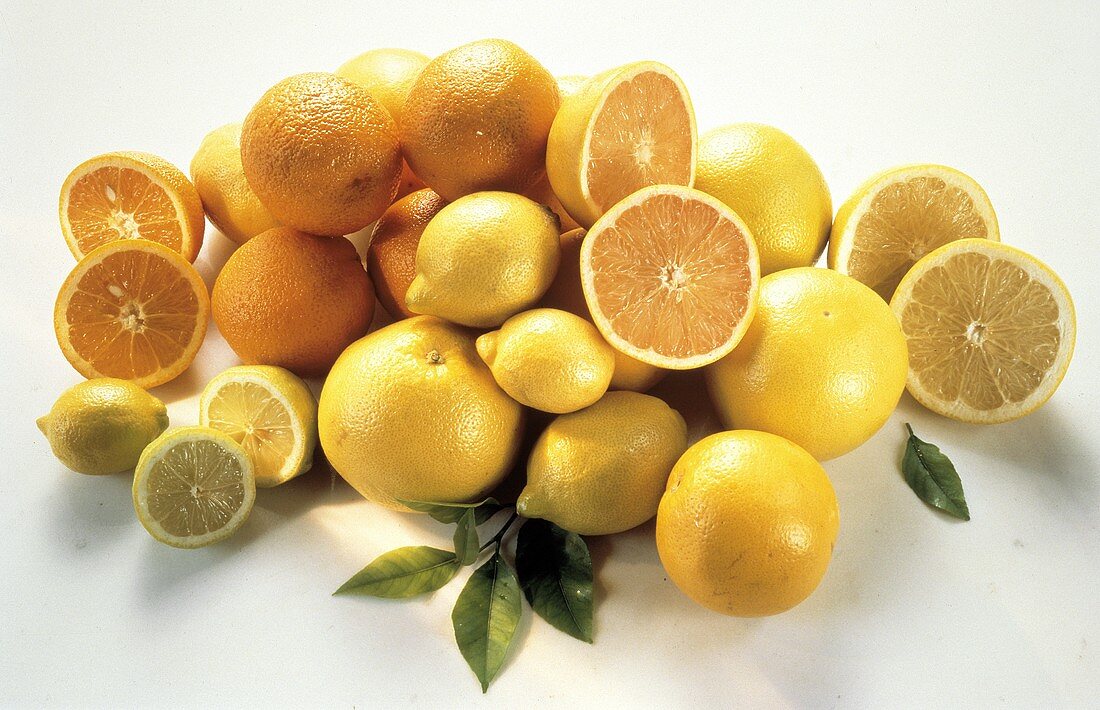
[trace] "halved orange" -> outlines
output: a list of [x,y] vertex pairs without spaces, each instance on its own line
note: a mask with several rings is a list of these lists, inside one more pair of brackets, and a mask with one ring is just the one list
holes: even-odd
[[615,205],[590,230],[582,243],[580,261],[582,285],[592,318],[605,338],[618,350],[642,362],[668,369],[692,369],[712,363],[730,352],[742,338],[755,312],[760,274],[758,250],[749,231],[739,216],[718,200],[702,192],[682,186],[660,185],[641,189]]
[[57,298],[54,313],[55,332],[62,352],[76,370],[86,377],[113,377],[128,380],[146,389],[164,383],[181,374],[193,361],[205,335],[210,314],[210,302],[206,286],[193,266],[175,251],[154,242],[138,239],[111,242],[94,250],[82,259],[64,281]]
[[205,225],[202,203],[196,189],[183,172],[159,156],[138,152],[112,152],[89,159],[73,170],[64,181],[60,194],[59,215],[62,231],[71,252],[78,260],[97,247],[115,240],[144,239],[161,244],[179,253],[190,262],[194,261],[202,244]]

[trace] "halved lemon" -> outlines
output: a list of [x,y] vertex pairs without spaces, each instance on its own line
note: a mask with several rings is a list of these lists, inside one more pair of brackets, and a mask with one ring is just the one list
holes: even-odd
[[112,152],[89,159],[74,169],[64,181],[60,195],[59,214],[62,231],[71,252],[78,260],[100,245],[122,239],[144,239],[161,244],[179,253],[189,262],[194,261],[201,247],[205,225],[204,211],[197,190],[182,171],[159,156],[140,152]]
[[990,200],[979,184],[964,173],[946,166],[925,164],[903,166],[882,172],[865,182],[839,209],[832,228],[828,254],[828,266],[869,286],[888,301],[902,278],[920,258],[944,244],[966,238],[982,238],[999,241],[998,222]]
[[127,380],[147,389],[175,378],[191,364],[204,338],[210,314],[210,301],[205,284],[194,267],[175,251],[154,242],[143,240],[114,241],[97,248],[82,259],[65,279],[55,303],[54,318],[55,333],[62,352],[76,370],[86,377],[114,377]]
[[306,383],[285,368],[271,366],[237,366],[229,368],[212,379],[203,390],[200,400],[200,423],[227,434],[245,449],[254,465],[257,487],[274,487],[310,470],[317,441],[317,402]]
[[1051,397],[1066,373],[1074,348],[1076,328],[1074,305],[1065,285],[1050,268],[1022,250],[984,239],[969,239],[949,243],[921,259],[900,282],[890,305],[902,324],[909,351],[908,391],[927,408],[950,418],[970,423],[997,423],[1017,419],[1035,410]]
[[547,173],[554,192],[566,210],[581,226],[588,227],[617,202],[641,188],[657,184],[691,185],[694,179],[697,150],[697,132],[693,108],[687,91],[679,77],[667,65],[646,61],[633,63],[600,74],[587,81],[573,94],[565,97],[553,123],[547,145]]
[[758,251],[750,232],[738,215],[718,200],[690,187],[659,185],[641,189],[623,200],[598,220],[582,241],[580,260],[582,288],[594,323],[612,346],[627,355],[648,364],[669,369],[690,369],[704,366],[728,354],[741,339],[755,313],[760,275]]
[[170,546],[181,548],[199,548],[222,540],[233,534],[246,520],[253,506],[256,490],[253,465],[244,449],[226,434],[204,426],[192,426],[170,430],[151,442],[143,452],[136,467],[132,491],[135,511],[140,522],[155,539]]

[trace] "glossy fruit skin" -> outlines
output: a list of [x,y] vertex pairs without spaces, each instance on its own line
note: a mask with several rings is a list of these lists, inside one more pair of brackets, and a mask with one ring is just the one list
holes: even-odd
[[523,433],[523,407],[502,392],[477,354],[473,332],[433,317],[421,316],[398,321],[359,340],[342,354],[327,378],[320,397],[318,420],[321,445],[330,463],[363,497],[395,510],[408,510],[398,500],[453,502],[475,501],[493,489],[511,471]]
[[856,448],[873,435],[892,414],[904,388],[908,366],[908,352],[898,319],[876,293],[857,281],[827,269],[807,267],[777,272],[761,279],[757,314],[736,350],[706,370],[712,401],[727,427],[753,429],[778,434],[806,449],[819,460],[832,459]]
[[397,194],[401,169],[401,154],[396,124],[386,110],[361,86],[330,73],[316,72],[287,77],[266,92],[248,114],[244,122],[241,140],[241,157],[246,179],[261,201],[282,224],[313,234],[336,236],[350,234],[370,224],[382,214]]
[[714,129],[700,137],[695,187],[723,201],[745,221],[756,241],[760,257],[762,275],[789,268],[813,265],[824,250],[832,222],[832,203],[828,187],[819,168],[805,149],[790,136],[777,128],[757,123],[739,123]]
[[353,245],[343,237],[319,237],[281,226],[256,236],[240,247],[228,260],[215,282],[212,299],[214,319],[226,341],[245,364],[277,365],[304,377],[323,376],[347,346],[366,333],[373,316],[375,299],[370,281]]
[[55,456],[66,466],[76,472],[91,475],[111,474],[134,468],[144,448],[167,428],[169,422],[165,405],[158,399],[130,382],[114,378],[97,378],[78,383],[60,395],[47,415],[37,419],[37,425],[48,440]]
[[828,567],[839,526],[839,514],[834,489],[820,464],[806,451],[781,437],[759,431],[739,430],[710,435],[689,448],[674,466],[657,514],[656,538],[659,557],[669,577],[685,594],[704,607],[726,615],[749,617],[767,616],[786,611],[806,599],[820,583]]
[[543,175],[547,138],[560,102],[556,80],[537,60],[510,41],[488,38],[463,45],[434,58],[421,72],[406,99],[401,120],[401,142],[407,160],[414,173],[436,192],[451,202],[467,194],[491,189],[523,193]]
[[228,238],[239,245],[258,234],[279,225],[277,221],[259,199],[249,185],[244,175],[240,149],[241,123],[225,125],[212,131],[203,139],[190,165],[190,173],[207,217]]
[[517,511],[521,516],[542,518],[581,535],[603,535],[625,531],[645,522],[655,516],[670,470],[687,446],[685,422],[680,414],[655,397],[633,392],[609,392],[595,404],[585,409],[556,417],[539,437],[532,450],[527,465],[527,484],[517,502]]
[[415,260],[417,248],[424,230],[433,217],[448,203],[428,188],[417,191],[395,201],[378,220],[373,230],[367,254],[367,268],[379,300],[389,315],[396,320],[416,315],[405,304],[406,293],[415,276]]

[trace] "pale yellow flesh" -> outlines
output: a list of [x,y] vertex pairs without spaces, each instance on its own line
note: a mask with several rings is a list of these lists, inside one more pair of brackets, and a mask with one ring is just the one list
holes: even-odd
[[240,511],[247,497],[246,476],[239,459],[214,441],[204,440],[186,440],[175,444],[156,461],[146,475],[145,490],[145,508],[152,519],[169,535],[175,538],[195,538],[214,534],[226,527]]
[[285,479],[291,474],[283,472],[300,443],[292,417],[286,405],[274,396],[266,387],[252,382],[235,381],[224,384],[208,404],[205,416],[208,425],[227,434],[244,448],[253,463],[258,485]]

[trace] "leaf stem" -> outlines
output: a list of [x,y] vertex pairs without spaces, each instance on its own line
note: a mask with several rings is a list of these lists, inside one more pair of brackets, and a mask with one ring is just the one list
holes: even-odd
[[906,422],[905,426],[907,429],[910,436],[915,436],[915,434],[910,424],[911,423]]
[[498,550],[499,550],[502,539],[506,532],[518,517],[517,513],[513,511],[510,517],[507,521],[492,538],[479,548],[479,552],[483,551],[495,543]]

